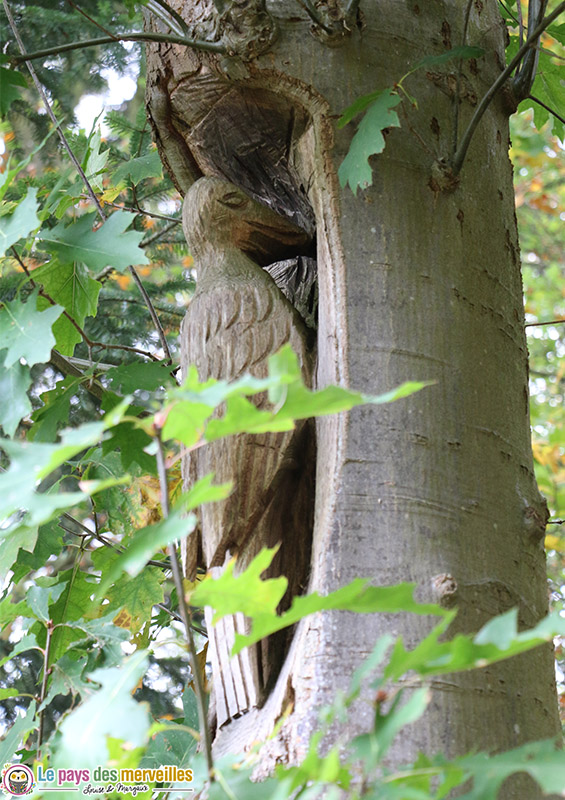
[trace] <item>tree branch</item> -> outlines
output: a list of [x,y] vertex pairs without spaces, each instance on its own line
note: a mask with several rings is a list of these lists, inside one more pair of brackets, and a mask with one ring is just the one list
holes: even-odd
[[[516,97],[521,100],[528,96],[534,82],[539,56],[539,52],[537,47],[529,50],[522,62],[513,81],[513,90]],[[528,30],[530,30],[538,25],[543,18],[548,0],[529,0],[528,11]]]
[[189,31],[188,26],[183,18],[163,0],[147,0],[146,8],[147,8],[160,19],[167,24],[173,31],[180,32],[180,35],[187,37]]
[[559,15],[565,11],[565,2],[561,2],[553,12],[543,19],[526,40],[512,60],[487,91],[480,102],[463,136],[460,144],[454,156],[451,165],[452,171],[456,176],[460,171],[473,135],[481,119],[493,98],[502,87],[529,50],[536,42],[541,34]]
[[226,53],[225,48],[221,43],[202,40],[195,40],[175,35],[139,31],[129,34],[119,34],[115,36],[108,36],[68,43],[16,56],[10,56],[12,63],[17,65],[23,62],[45,58],[52,55],[58,55],[65,52],[117,42],[143,42],[150,41],[183,45],[195,49],[218,53]]
[[[196,647],[192,630],[193,626],[192,614],[185,600],[183,581],[178,561],[176,543],[172,542],[168,548],[179,605],[179,609],[185,629],[195,690],[200,729],[207,763],[209,781],[214,781],[214,767],[212,755],[211,738],[206,712],[204,688],[197,657]],[[159,431],[155,439],[157,447],[157,465],[160,487],[162,513],[165,520],[169,515],[169,501],[166,463],[162,440]]]
[[565,318],[561,319],[557,319],[548,321],[532,323],[527,323],[524,327],[528,327],[543,326],[559,324],[565,323]]
[[559,114],[553,109],[551,108],[538,98],[530,94],[529,99],[536,103],[545,109],[557,119],[562,123],[565,124],[565,118]]
[[314,7],[310,4],[309,0],[296,0],[296,1],[306,13],[315,24],[329,34],[333,34],[335,32],[324,23]]
[[[452,154],[455,154],[457,147],[459,127],[460,92],[462,72],[463,68],[463,58],[459,59],[454,99],[453,114],[454,123],[453,124],[453,139]],[[473,0],[468,0],[465,12],[463,31],[461,42],[461,47],[465,46],[467,38],[468,27]]]

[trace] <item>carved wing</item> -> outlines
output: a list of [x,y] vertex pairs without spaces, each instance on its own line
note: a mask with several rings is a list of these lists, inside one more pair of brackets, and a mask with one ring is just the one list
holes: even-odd
[[[247,371],[259,378],[267,375],[267,358],[287,342],[291,343],[303,367],[306,380],[310,378],[304,328],[296,312],[268,276],[258,267],[261,277],[257,282],[228,286],[223,284],[194,295],[182,329],[183,365],[196,364],[201,379],[210,377],[234,380]],[[235,436],[212,442],[191,454],[189,465],[185,460],[185,474],[197,479],[213,471],[216,482],[235,481],[234,491],[226,501],[204,505],[201,511],[202,548],[207,569],[222,568],[227,558],[238,554],[237,569],[244,569],[262,547],[277,544],[281,537],[281,528],[273,524],[269,511],[277,482],[284,471],[295,432]],[[229,655],[236,631],[245,632],[247,623],[241,615],[224,618],[214,629],[209,623],[210,653],[215,679],[217,725],[222,724],[256,705],[268,671],[267,657],[259,647],[248,648],[232,660]],[[195,570],[196,545],[194,540],[186,555],[194,560],[184,566],[188,575]],[[259,407],[266,405],[266,396],[258,395],[250,399]]]
[[[290,340],[306,372],[308,368],[303,331],[294,310],[268,278],[262,285],[244,285],[227,292],[224,286],[201,295],[195,294],[183,328],[182,340],[186,350],[186,361],[195,364],[201,378],[210,377],[233,380],[248,372],[258,377],[267,377],[267,358]],[[193,454],[194,470],[199,477],[214,471],[216,482],[236,480],[236,489],[226,501],[203,506],[202,518],[204,558],[208,567],[222,565],[226,551],[241,551],[254,527],[251,523],[266,510],[261,504],[282,462],[293,432],[231,437],[213,442]],[[259,407],[265,406],[266,396],[260,395],[250,399]]]

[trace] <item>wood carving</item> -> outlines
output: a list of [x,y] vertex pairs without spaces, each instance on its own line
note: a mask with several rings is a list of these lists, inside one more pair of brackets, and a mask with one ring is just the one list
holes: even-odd
[[[308,241],[307,234],[284,217],[252,199],[234,185],[219,178],[209,177],[198,180],[186,194],[183,211],[183,229],[197,268],[198,282],[181,330],[181,348],[183,371],[191,363],[197,367],[200,378],[235,379],[247,372],[261,378],[267,375],[267,358],[289,341],[300,361],[305,382],[311,383],[312,368],[306,326],[290,302],[284,297],[269,274],[260,266],[300,252]],[[237,555],[237,570],[244,568],[262,547],[283,542],[271,569],[271,574],[287,574],[290,587],[282,603],[287,606],[292,596],[304,588],[309,560],[313,503],[311,470],[313,465],[311,428],[304,423],[293,432],[239,436],[213,442],[185,457],[184,473],[187,484],[213,471],[217,482],[235,480],[234,493],[224,502],[205,505],[201,510],[200,537],[192,535],[183,546],[185,573],[194,579],[200,551],[206,569],[221,570],[227,559]],[[223,619],[214,629],[207,613],[214,687],[216,724],[220,726],[260,704],[278,674],[285,649],[285,637],[272,637],[232,659],[228,658],[235,631],[246,631],[246,621],[240,616]],[[266,396],[259,395],[252,399],[259,408],[266,406]]]

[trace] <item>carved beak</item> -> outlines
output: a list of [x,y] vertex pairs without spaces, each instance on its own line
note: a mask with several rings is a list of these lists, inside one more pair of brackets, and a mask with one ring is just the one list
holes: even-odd
[[304,255],[308,253],[312,244],[312,239],[308,234],[285,217],[258,203],[252,201],[245,209],[245,214],[241,225],[237,229],[235,238],[237,246],[255,262],[263,266],[300,254]]

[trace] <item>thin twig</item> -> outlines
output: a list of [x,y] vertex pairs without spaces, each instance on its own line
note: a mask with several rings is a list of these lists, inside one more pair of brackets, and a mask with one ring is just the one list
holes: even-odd
[[302,8],[314,23],[323,30],[330,35],[336,32],[324,23],[314,7],[310,4],[309,0],[295,0]]
[[[98,541],[105,546],[121,554],[127,551],[126,549],[110,541],[97,531],[93,531],[68,513],[64,512],[59,519],[59,527],[69,533],[82,539],[89,538]],[[145,565],[154,566],[166,570],[171,570],[171,563],[167,560],[160,561],[154,560],[148,560]],[[63,518],[68,519],[71,523],[76,525],[81,528],[83,532],[76,531],[62,524],[61,519]]]
[[156,212],[152,212],[138,206],[134,207],[106,200],[105,204],[121,210],[128,211],[135,214],[139,214],[160,220],[173,222],[177,224],[182,224],[182,220],[171,216],[160,214]]
[[502,87],[510,76],[515,68],[519,64],[526,53],[536,42],[541,34],[559,15],[565,11],[565,2],[561,2],[553,12],[543,19],[527,39],[512,60],[487,91],[480,102],[464,134],[451,164],[452,171],[456,176],[460,171],[473,135],[481,119],[493,98]]
[[134,267],[130,265],[128,269],[144,300],[158,335],[166,359],[168,363],[172,363],[172,358],[163,328],[161,324],[151,300],[148,295],[138,274]]
[[558,525],[565,524],[565,519],[549,519],[547,522],[548,525],[553,524],[554,524]]
[[67,0],[68,4],[77,11],[95,26],[108,36],[112,37],[116,41],[120,41],[112,33],[94,19],[85,11],[73,2],[73,0]]
[[160,230],[158,231],[147,239],[141,242],[139,246],[142,248],[146,248],[170,231],[175,228],[179,221],[178,220],[174,220]]
[[563,319],[558,319],[547,321],[542,322],[530,323],[525,324],[525,327],[543,326],[552,325],[563,323],[565,323],[565,318]]
[[[168,614],[176,621],[182,623],[182,619],[180,615],[170,609],[162,603],[157,603],[156,606]],[[207,634],[206,630],[200,626],[193,622],[192,626],[194,630],[202,636],[206,636]]]
[[538,98],[530,94],[529,99],[536,103],[545,109],[557,119],[562,123],[565,124],[565,118],[559,114],[553,109],[547,105],[542,101]]
[[[163,0],[148,0],[146,7],[162,20],[168,24],[173,31],[175,29],[171,21],[172,20],[177,24],[181,35],[187,36],[189,33],[189,28],[182,16]],[[171,19],[164,18],[164,16],[154,7],[154,3],[161,7]]]
[[149,41],[182,45],[196,49],[218,53],[225,53],[225,47],[219,42],[200,40],[195,40],[175,35],[139,31],[129,34],[119,34],[115,36],[108,36],[68,43],[16,56],[10,56],[12,63],[17,65],[25,61],[29,61],[45,58],[52,55],[57,55],[70,51],[112,43],[121,42],[142,42]]
[[[193,626],[192,614],[185,600],[183,581],[178,561],[176,544],[172,541],[168,548],[179,605],[179,609],[185,629],[188,646],[197,702],[199,723],[207,764],[209,781],[214,781],[214,767],[212,755],[211,738],[206,712],[205,693],[197,657],[196,647],[192,630]],[[165,519],[169,516],[169,501],[166,463],[163,445],[159,432],[156,437],[157,453],[157,465],[160,487],[162,512]]]
[[524,28],[522,11],[521,4],[521,0],[517,0],[517,13],[519,29],[519,47],[523,46],[524,38]]
[[[40,705],[45,701],[47,690],[47,681],[50,673],[49,664],[50,651],[53,632],[54,628],[52,620],[48,620],[46,624],[46,641],[44,653],[43,675],[40,696]],[[44,723],[45,709],[42,709],[39,713],[38,740],[37,745],[37,758],[41,760],[41,749],[43,741],[44,731]]]
[[[458,140],[459,120],[460,100],[461,82],[463,66],[463,58],[461,57],[458,63],[456,85],[454,98],[453,117],[453,137],[452,154],[456,153]],[[462,48],[466,45],[467,35],[471,9],[473,4],[473,0],[468,0],[465,12],[464,22],[461,43]]]
[[[130,297],[108,296],[101,296],[99,298],[99,302],[108,302],[127,303],[137,305],[144,305],[140,301],[135,298]],[[166,315],[178,317],[184,317],[186,310],[184,309],[179,309],[167,308],[161,305],[154,304],[156,309]],[[108,365],[105,369],[113,368],[114,365]]]

